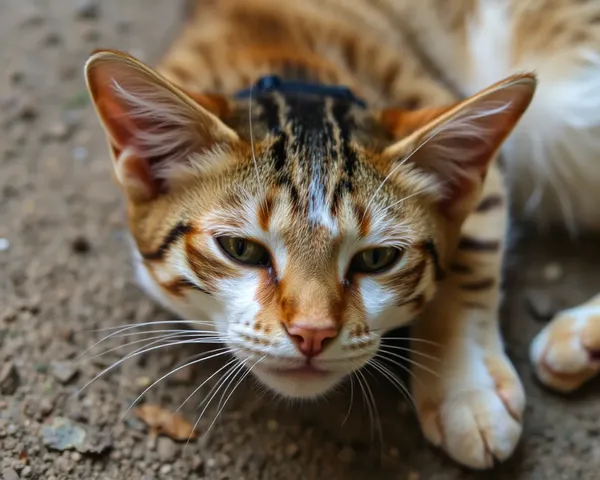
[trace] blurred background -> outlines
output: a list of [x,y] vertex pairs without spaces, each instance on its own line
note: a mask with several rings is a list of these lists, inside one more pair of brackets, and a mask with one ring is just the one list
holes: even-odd
[[506,293],[503,317],[509,352],[525,384],[529,399],[523,440],[514,458],[491,473],[475,474],[461,470],[423,440],[409,402],[382,378],[371,379],[377,410],[373,423],[359,391],[347,384],[339,392],[314,404],[293,404],[273,398],[248,380],[236,391],[208,434],[204,434],[217,414],[217,401],[210,405],[198,427],[199,438],[177,443],[177,427],[195,422],[201,411],[195,408],[209,392],[210,381],[182,411],[182,424],[159,425],[167,435],[155,436],[147,425],[164,413],[174,412],[192,390],[224,363],[216,361],[195,369],[184,369],[152,390],[144,399],[153,413],[148,419],[143,411],[124,413],[143,390],[196,350],[181,348],[151,352],[127,361],[76,395],[80,388],[123,355],[120,349],[99,357],[77,357],[103,336],[94,330],[132,323],[172,318],[144,297],[134,283],[129,262],[123,206],[111,176],[105,140],[89,102],[82,75],[83,64],[94,47],[125,49],[151,65],[160,58],[184,17],[183,0],[0,0],[0,294],[0,473],[4,479],[236,479],[516,479],[597,479],[600,468],[600,382],[593,383],[575,395],[564,397],[544,391],[532,378],[526,351],[530,340],[556,310],[582,302],[600,289],[600,253],[597,238],[573,243],[559,234],[544,238],[523,231],[514,237],[506,269]]

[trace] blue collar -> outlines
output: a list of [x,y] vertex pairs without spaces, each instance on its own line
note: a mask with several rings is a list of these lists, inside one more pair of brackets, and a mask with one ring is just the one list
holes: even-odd
[[312,83],[288,80],[284,80],[277,76],[272,75],[260,78],[252,87],[243,90],[235,94],[235,98],[242,99],[247,99],[251,96],[263,94],[275,91],[283,93],[317,95],[315,96],[329,97],[342,100],[356,104],[363,108],[367,107],[366,102],[356,97],[349,88],[343,86],[331,85],[325,85],[317,83]]

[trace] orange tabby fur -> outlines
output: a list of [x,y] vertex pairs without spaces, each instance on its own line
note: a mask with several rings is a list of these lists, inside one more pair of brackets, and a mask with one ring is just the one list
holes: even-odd
[[[500,1],[510,22],[504,35],[514,40],[517,50],[507,47],[506,71],[493,80],[481,75],[481,53],[472,42],[496,5],[485,1],[329,0],[286,3],[272,0],[200,0],[185,28],[155,72],[122,52],[97,52],[87,64],[88,86],[111,146],[116,177],[128,201],[128,216],[141,278],[148,292],[169,308],[190,319],[209,317],[264,383],[285,395],[310,396],[322,393],[355,370],[369,363],[381,345],[381,334],[415,319],[413,349],[430,371],[415,370],[419,380],[411,386],[425,435],[459,462],[477,469],[509,457],[519,438],[525,398],[520,382],[504,351],[497,324],[501,259],[507,220],[505,190],[495,156],[525,110],[524,127],[517,126],[505,152],[509,180],[531,149],[527,135],[536,135],[535,125],[526,120],[548,106],[530,102],[537,82],[532,74],[514,74],[540,56],[542,94],[545,79],[570,81],[548,66],[576,66],[580,48],[598,53],[598,30],[583,23],[565,24],[565,13],[591,12],[596,7],[565,0]],[[555,320],[536,341],[531,354],[543,381],[559,389],[575,388],[599,370],[590,353],[600,348],[596,307],[586,305]],[[291,100],[277,94],[251,102],[230,97],[268,73],[347,86],[370,104],[368,112],[330,100],[313,104],[321,112],[316,119]],[[213,239],[222,235],[249,238],[271,250],[271,267],[247,270],[224,256]],[[390,245],[402,252],[398,265],[378,276],[346,275],[347,264],[357,251],[379,245]],[[293,373],[304,361],[295,331],[335,332],[311,363],[326,373]],[[560,211],[546,188],[542,208],[548,218]],[[570,220],[581,226],[593,222],[588,205]],[[534,9],[536,21],[549,26],[532,37],[530,24]],[[331,131],[327,134],[307,133],[309,120]],[[511,184],[519,199],[527,188],[524,178]],[[591,147],[586,136],[581,155],[588,155]],[[565,140],[545,135],[546,145]],[[559,53],[547,47],[550,34]],[[584,123],[580,139],[593,129]],[[596,69],[581,61],[577,69]],[[288,116],[297,110],[300,121]]]

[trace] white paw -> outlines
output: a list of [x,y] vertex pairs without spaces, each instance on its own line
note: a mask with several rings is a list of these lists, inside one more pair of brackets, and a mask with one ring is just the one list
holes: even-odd
[[549,387],[559,391],[566,392],[572,391],[597,374],[600,370],[600,305],[584,305],[573,309],[565,311],[556,316],[535,338],[531,345],[530,356],[536,374],[541,381]]
[[475,469],[483,469],[492,467],[496,461],[503,461],[511,455],[518,443],[522,430],[521,419],[525,404],[525,397],[520,381],[508,359],[503,355],[497,355],[485,360],[473,360],[481,364],[474,367],[478,375],[467,374],[468,381],[454,372],[452,376],[456,382],[444,382],[444,390],[438,401],[428,400],[426,391],[422,390],[417,396],[417,406],[424,434],[434,444],[444,449],[450,457],[462,464]]

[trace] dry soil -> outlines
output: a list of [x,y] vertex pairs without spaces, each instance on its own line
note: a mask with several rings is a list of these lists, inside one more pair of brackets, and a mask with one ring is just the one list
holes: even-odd
[[[600,288],[600,250],[596,238],[572,243],[558,233],[544,239],[528,233],[515,237],[507,264],[506,293],[503,317],[509,352],[523,378],[529,399],[523,439],[513,459],[491,472],[476,474],[459,468],[423,440],[409,404],[381,378],[372,381],[383,438],[383,447],[372,433],[369,417],[356,388],[349,419],[343,424],[350,401],[349,387],[317,404],[289,404],[266,396],[251,382],[245,382],[231,398],[212,430],[186,446],[163,436],[153,438],[146,425],[131,413],[121,420],[122,414],[144,387],[193,351],[181,348],[154,352],[132,359],[76,395],[80,388],[119,356],[117,352],[93,359],[77,360],[77,356],[101,337],[92,330],[129,323],[172,318],[145,298],[133,282],[125,243],[123,207],[111,178],[105,142],[85,92],[81,69],[90,51],[97,46],[127,49],[151,63],[161,56],[182,17],[181,2],[170,0],[85,1],[67,0],[0,0],[0,291],[0,473],[6,479],[262,479],[595,479],[600,478],[600,383],[594,382],[573,396],[561,396],[545,391],[532,377],[526,350],[532,338],[556,309],[581,302]],[[195,385],[224,363],[218,361],[159,384],[144,400],[174,411]],[[182,414],[193,422],[199,413],[194,407],[209,391],[203,388]],[[204,433],[217,412],[213,404],[199,425]]]

